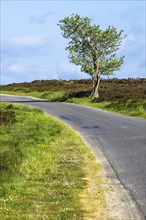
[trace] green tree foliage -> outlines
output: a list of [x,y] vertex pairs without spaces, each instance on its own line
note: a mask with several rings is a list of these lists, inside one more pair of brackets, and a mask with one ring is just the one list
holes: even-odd
[[98,90],[99,89],[100,75],[111,75],[114,71],[119,70],[119,68],[123,62],[124,56],[118,58],[116,52],[121,44],[122,40],[126,36],[122,36],[123,31],[122,30],[118,32],[116,28],[112,26],[107,26],[106,30],[102,30],[99,25],[92,25],[91,22],[92,20],[87,17],[81,17],[77,14],[73,14],[73,15],[69,17],[65,17],[65,18],[59,21],[59,26],[62,31],[63,37],[70,40],[68,46],[66,48],[70,53],[69,57],[71,62],[81,66],[81,71],[85,72],[92,76],[93,82],[92,98],[95,99],[99,97]]

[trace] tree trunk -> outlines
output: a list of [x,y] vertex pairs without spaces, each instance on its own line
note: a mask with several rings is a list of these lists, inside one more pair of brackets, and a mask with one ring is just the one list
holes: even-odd
[[95,71],[93,79],[93,87],[92,91],[91,96],[93,100],[96,99],[100,98],[99,97],[99,90],[100,76],[100,72],[98,68],[96,68]]

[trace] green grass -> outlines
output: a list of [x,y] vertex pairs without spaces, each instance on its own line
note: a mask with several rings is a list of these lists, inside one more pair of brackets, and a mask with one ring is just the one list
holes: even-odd
[[47,219],[51,220],[88,219],[96,219],[105,220],[109,219],[107,215],[107,206],[105,197],[104,180],[101,179],[101,165],[96,160],[90,151],[81,141],[74,131],[70,129],[62,123],[44,114],[39,110],[24,106],[1,103],[1,127],[0,170],[0,219],[5,220],[13,219],[18,220],[39,220]]
[[131,78],[125,79],[118,79],[111,79],[105,80],[101,79],[99,91],[100,96],[98,102],[93,103],[89,97],[91,93],[92,87],[92,80],[71,80],[67,81],[63,80],[36,80],[32,82],[28,83],[27,82],[21,83],[15,83],[3,86],[0,86],[1,92],[2,93],[12,94],[17,95],[26,95],[48,100],[55,101],[67,102],[90,106],[92,107],[99,108],[106,110],[131,116],[138,117],[146,118],[146,78],[132,79]]
[[90,98],[86,97],[82,98],[76,98],[68,99],[68,102],[77,104],[84,105],[88,106],[105,110],[110,111],[115,113],[119,113],[125,115],[137,117],[141,117],[146,119],[146,101],[144,100],[136,100],[130,99],[126,100],[122,99],[109,101],[97,102],[95,103],[90,100]]
[[146,100],[142,99],[121,99],[104,101],[92,102],[91,98],[89,97],[83,97],[79,98],[75,97],[69,97],[67,93],[64,91],[59,91],[55,92],[49,91],[41,92],[33,91],[35,92],[24,93],[9,91],[7,92],[5,91],[0,92],[4,94],[6,93],[14,95],[23,95],[23,96],[27,95],[39,98],[44,99],[55,101],[63,101],[65,102],[78,104],[88,106],[105,110],[110,111],[115,113],[119,113],[125,115],[136,117],[146,118]]
[[31,96],[42,99],[52,100],[57,101],[57,100],[59,101],[63,101],[66,99],[63,97],[66,97],[66,95],[65,91],[56,91],[58,92],[48,91],[41,92],[35,91],[29,92],[25,93],[27,92],[23,92],[7,91],[1,91],[1,94],[19,95],[20,96]]

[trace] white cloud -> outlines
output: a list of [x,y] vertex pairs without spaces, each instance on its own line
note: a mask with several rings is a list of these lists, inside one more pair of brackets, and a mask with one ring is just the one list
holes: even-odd
[[44,37],[35,36],[31,37],[32,36],[28,36],[24,37],[14,37],[6,41],[1,42],[1,52],[2,56],[7,57],[14,58],[19,57],[38,56],[45,56],[49,54],[54,48],[54,46],[48,40],[48,38]]
[[80,67],[75,65],[71,63],[67,63],[63,62],[65,63],[61,63],[60,68],[61,71],[67,73],[69,72],[78,74],[82,71],[80,71]]
[[116,74],[120,76],[121,76],[121,73],[122,73],[123,76],[127,77],[127,72],[129,77],[144,77],[145,67],[145,36],[141,34],[129,34],[123,41],[119,51],[118,50],[118,55],[123,56],[121,55],[125,55],[125,57],[123,65],[121,67],[121,72],[118,73]]
[[136,36],[132,35],[130,35],[125,39],[124,39],[121,46],[119,52],[118,50],[118,54],[123,55],[125,55],[128,60],[129,58],[129,62],[132,62],[134,59],[137,63],[141,63],[145,57],[145,40],[143,35]]
[[64,62],[60,64],[59,69],[57,74],[59,79],[72,79],[89,78],[89,75],[85,73],[81,72],[80,67],[81,66],[78,66],[72,63],[70,63]]
[[30,22],[34,22],[38,24],[42,24],[48,22],[50,17],[57,15],[56,14],[56,13],[52,11],[49,11],[43,14],[39,14],[32,17],[31,16]]
[[25,36],[27,37],[15,37],[11,39],[11,41],[14,46],[29,47],[36,47],[45,45],[47,43],[47,39],[43,37],[35,36],[34,37],[30,36]]
[[9,66],[7,70],[9,72],[18,74],[19,73],[23,73],[27,70],[26,69],[22,64],[13,64]]
[[136,43],[136,39],[134,35],[129,35],[124,39],[123,40],[120,47],[119,52],[123,52],[126,50],[124,49],[129,49],[129,46],[134,45]]

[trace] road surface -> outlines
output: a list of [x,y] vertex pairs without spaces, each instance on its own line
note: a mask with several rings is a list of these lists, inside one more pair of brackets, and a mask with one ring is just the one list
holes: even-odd
[[96,154],[96,148],[99,148],[107,159],[110,165],[116,174],[117,177],[125,188],[125,189],[129,191],[132,197],[136,203],[139,209],[146,219],[145,201],[146,189],[146,172],[145,166],[146,162],[145,133],[146,120],[131,117],[123,116],[92,108],[88,107],[71,104],[39,100],[28,97],[24,97],[12,96],[1,95],[1,99],[2,101],[18,103],[25,104],[41,108],[46,112],[70,125],[74,129],[78,131],[86,140],[91,143],[93,152]]

